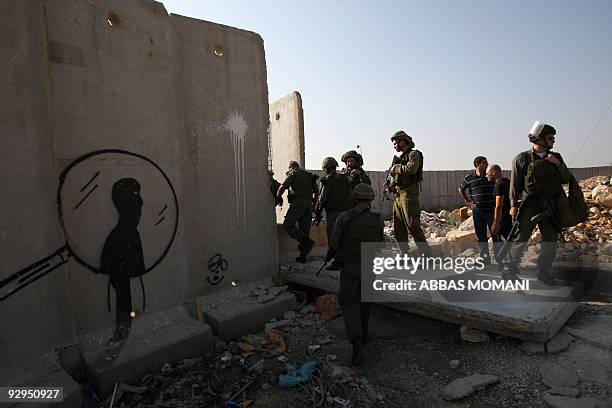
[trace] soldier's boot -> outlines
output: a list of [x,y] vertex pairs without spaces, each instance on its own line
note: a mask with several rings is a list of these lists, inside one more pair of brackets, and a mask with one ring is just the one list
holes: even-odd
[[361,365],[363,362],[363,358],[362,354],[363,348],[363,344],[362,340],[358,339],[356,339],[351,342],[352,344],[352,360],[351,358],[352,365]]
[[540,269],[537,278],[539,281],[549,286],[553,286],[555,282],[549,270],[547,269]]
[[312,250],[313,247],[315,243],[316,242],[306,236],[301,242],[300,256],[306,257]]
[[503,270],[501,275],[502,279],[507,280],[516,280],[518,277],[519,270],[517,265],[514,263],[510,263],[506,264],[506,268]]

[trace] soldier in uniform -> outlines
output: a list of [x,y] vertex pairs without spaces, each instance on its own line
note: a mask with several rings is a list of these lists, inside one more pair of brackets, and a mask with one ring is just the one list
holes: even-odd
[[335,224],[331,242],[331,247],[327,255],[327,261],[334,257],[341,267],[339,302],[342,308],[347,333],[353,348],[352,363],[356,365],[361,364],[361,352],[368,335],[369,303],[361,303],[361,275],[360,270],[362,242],[382,242],[384,238],[383,230],[384,226],[382,216],[377,213],[370,211],[371,203],[375,196],[374,191],[369,184],[361,183],[353,188],[352,195],[355,206],[339,216]]
[[419,197],[423,171],[423,156],[421,152],[414,149],[415,144],[410,136],[401,130],[392,135],[391,140],[396,151],[401,153],[397,163],[390,168],[394,179],[394,186],[390,191],[395,193],[395,197],[393,213],[393,222],[394,234],[401,250],[405,253],[409,251],[408,240],[408,232],[412,235],[423,256],[431,256],[431,251],[420,225],[420,208]]
[[[501,274],[504,279],[515,279],[518,272],[518,265],[530,237],[536,225],[532,220],[534,216],[541,233],[541,250],[537,262],[539,272],[538,279],[546,284],[554,283],[550,270],[556,254],[556,244],[561,229],[556,204],[561,194],[565,194],[562,185],[570,181],[571,175],[560,154],[552,151],[555,140],[556,131],[552,126],[536,121],[529,134],[529,140],[532,144],[532,148],[519,154],[513,159],[510,186],[510,213],[514,219],[518,214],[519,230],[518,237],[514,240],[510,251],[511,259],[507,269]],[[520,199],[524,200],[519,213],[518,208]]]
[[306,263],[306,257],[310,252],[314,245],[314,241],[309,238],[312,212],[312,205],[317,201],[319,192],[315,176],[301,169],[298,162],[292,160],[289,164],[289,170],[286,174],[286,178],[279,188],[276,195],[278,203],[280,201],[285,190],[289,189],[288,196],[289,207],[283,223],[283,227],[290,236],[298,241],[298,245],[299,255],[295,261]]
[[[336,220],[341,213],[350,209],[353,205],[351,194],[351,185],[346,174],[339,174],[335,171],[339,163],[332,157],[326,157],[323,161],[322,165],[325,175],[320,179],[322,188],[315,216],[321,217],[320,213],[324,208],[327,222],[326,229],[328,244],[330,243],[333,230]],[[326,269],[331,270],[336,270],[339,268],[335,262]]]
[[348,178],[351,184],[352,188],[361,183],[371,185],[371,180],[363,169],[363,159],[361,155],[354,150],[350,150],[342,156],[341,161],[345,163],[346,167],[342,169],[341,174],[345,174]]
[[281,196],[280,201],[277,197],[277,192],[281,185],[274,177],[274,172],[269,170],[268,172],[269,180],[269,185],[270,191],[274,199],[277,206],[282,206],[283,204],[283,199]]

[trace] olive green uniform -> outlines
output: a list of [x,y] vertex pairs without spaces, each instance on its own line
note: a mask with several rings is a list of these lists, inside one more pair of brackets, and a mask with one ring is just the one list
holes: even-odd
[[301,241],[309,238],[312,210],[313,186],[314,182],[313,175],[301,169],[294,169],[286,173],[288,175],[282,184],[288,191],[288,197],[289,207],[284,219],[283,227],[292,238]]
[[324,176],[321,178],[322,190],[320,198],[320,202],[325,210],[327,223],[326,228],[328,243],[330,243],[334,225],[338,217],[341,213],[350,209],[353,205],[351,194],[352,188],[347,176],[343,174],[334,173],[334,174]]
[[538,156],[532,149],[521,153],[514,158],[512,166],[510,194],[512,207],[518,206],[518,199],[529,197],[519,213],[519,234],[512,244],[510,253],[512,265],[516,266],[520,261],[527,244],[536,225],[530,221],[532,217],[545,211],[550,211],[551,215],[543,219],[537,224],[541,234],[541,249],[537,264],[540,270],[548,271],[551,267],[556,254],[556,244],[560,230],[560,225],[556,213],[556,203],[558,199],[564,192],[562,184],[569,182],[571,175],[561,156],[557,153],[553,153],[561,163],[560,167]]
[[331,241],[333,247],[337,249],[335,259],[341,266],[339,302],[342,308],[346,329],[350,341],[358,340],[363,341],[367,335],[369,314],[369,303],[361,303],[361,242],[382,242],[384,238],[383,230],[384,226],[382,215],[371,211],[367,208],[357,206],[339,215],[336,222]]
[[355,170],[359,170],[360,174],[351,175],[351,169],[345,168],[342,169],[341,174],[346,175],[349,181],[352,188],[361,183],[365,183],[366,184],[371,185],[371,181],[369,177],[365,171],[360,167]]
[[420,225],[420,202],[419,204],[420,182],[422,181],[423,159],[421,152],[411,149],[401,155],[398,159],[399,163],[393,166],[392,170],[394,174],[394,184],[396,189],[393,212],[393,220],[394,234],[402,251],[407,253],[409,249],[407,242],[409,232],[415,240],[417,246],[425,256],[431,256],[431,250]]

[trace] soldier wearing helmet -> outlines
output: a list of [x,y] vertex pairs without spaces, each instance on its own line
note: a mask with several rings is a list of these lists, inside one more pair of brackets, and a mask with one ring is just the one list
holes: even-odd
[[363,169],[363,160],[362,155],[358,153],[354,150],[351,150],[342,155],[341,161],[345,163],[346,167],[342,169],[341,174],[345,174],[348,178],[351,184],[352,188],[361,183],[371,185],[371,180]]
[[550,125],[536,121],[528,135],[529,140],[532,144],[532,148],[519,154],[513,159],[510,186],[510,214],[515,220],[518,212],[519,200],[525,200],[518,215],[519,229],[518,237],[514,240],[510,251],[511,259],[507,269],[501,275],[506,279],[515,279],[518,272],[518,265],[535,225],[531,218],[543,214],[549,214],[544,217],[536,217],[538,227],[541,233],[541,249],[537,263],[539,271],[537,279],[547,284],[552,284],[553,280],[550,272],[556,253],[556,244],[561,229],[556,204],[563,193],[563,184],[568,183],[572,176],[560,154],[552,151],[555,141],[556,130]]
[[279,188],[276,195],[278,203],[280,201],[285,190],[289,190],[288,195],[289,206],[283,223],[283,227],[288,234],[294,239],[298,241],[299,256],[295,260],[303,263],[307,262],[306,256],[311,252],[315,242],[309,236],[311,224],[312,206],[318,200],[319,191],[316,179],[319,177],[301,169],[299,163],[295,161],[290,161],[287,176]]
[[330,248],[326,260],[329,261],[334,256],[341,269],[340,282],[339,303],[341,304],[347,333],[353,347],[352,363],[356,365],[361,363],[363,343],[368,339],[369,303],[361,303],[361,242],[380,242],[384,240],[383,230],[384,226],[382,216],[370,210],[371,203],[375,196],[374,191],[370,185],[362,183],[354,187],[352,194],[352,198],[355,204],[353,208],[341,214],[336,221],[332,236]]
[[431,256],[431,250],[420,225],[420,205],[419,201],[420,185],[423,178],[423,156],[421,152],[414,149],[415,145],[411,137],[401,130],[393,134],[391,141],[396,151],[402,153],[390,170],[393,177],[393,187],[391,191],[395,193],[393,216],[394,235],[402,251],[406,254],[409,250],[408,241],[408,234],[411,234],[421,252],[426,256]]
[[[322,163],[322,168],[325,174],[320,180],[322,187],[321,193],[319,197],[319,201],[315,210],[313,223],[318,224],[321,219],[323,210],[325,210],[327,239],[329,244],[336,220],[341,213],[350,209],[353,205],[351,195],[351,185],[346,174],[339,174],[335,171],[339,163],[332,157],[326,157]],[[331,270],[338,270],[337,264],[335,262],[326,269]]]

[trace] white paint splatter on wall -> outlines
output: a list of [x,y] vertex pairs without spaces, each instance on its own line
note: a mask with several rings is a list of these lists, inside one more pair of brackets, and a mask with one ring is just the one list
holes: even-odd
[[242,207],[242,224],[246,232],[246,205],[245,182],[245,171],[244,148],[248,129],[248,125],[242,114],[237,111],[232,111],[226,118],[226,124],[222,127],[230,132],[232,146],[234,150],[235,176],[236,211],[237,220],[240,221],[241,205]]

